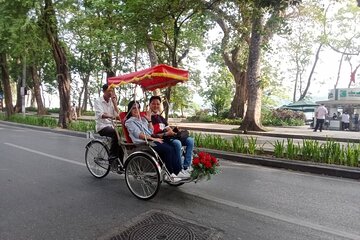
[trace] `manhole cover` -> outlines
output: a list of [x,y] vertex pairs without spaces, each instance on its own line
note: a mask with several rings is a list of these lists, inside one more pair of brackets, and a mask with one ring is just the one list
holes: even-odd
[[121,240],[179,240],[210,240],[221,239],[218,231],[214,229],[205,227],[197,224],[174,216],[170,213],[159,212],[155,211],[151,211],[142,215],[132,222],[132,224],[120,230],[118,230],[100,239]]
[[183,225],[182,224],[172,223],[153,223],[141,227],[131,232],[129,239],[134,240],[154,239],[155,240],[167,240],[171,239],[175,240],[179,239],[180,240],[192,240],[194,239],[194,235],[192,231]]

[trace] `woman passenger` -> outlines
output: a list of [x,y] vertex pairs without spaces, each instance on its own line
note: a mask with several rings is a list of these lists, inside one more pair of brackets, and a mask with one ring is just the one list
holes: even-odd
[[129,133],[130,138],[132,139],[133,143],[144,143],[146,139],[152,141],[151,145],[165,163],[166,167],[171,174],[175,181],[179,181],[182,176],[175,176],[180,172],[181,168],[181,164],[175,154],[175,149],[170,144],[164,143],[162,139],[158,138],[152,137],[153,132],[153,128],[151,118],[151,113],[149,112],[143,117],[140,116],[140,106],[139,102],[135,101],[130,101],[128,105],[128,109],[127,118],[125,125]]

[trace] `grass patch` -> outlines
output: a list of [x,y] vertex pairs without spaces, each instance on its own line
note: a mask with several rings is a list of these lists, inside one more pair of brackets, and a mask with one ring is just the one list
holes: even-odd
[[2,120],[7,120],[7,121],[25,124],[30,125],[46,127],[53,128],[57,127],[58,120],[50,117],[43,116],[39,116],[25,115],[25,116],[21,114],[14,114],[7,118],[6,117]]

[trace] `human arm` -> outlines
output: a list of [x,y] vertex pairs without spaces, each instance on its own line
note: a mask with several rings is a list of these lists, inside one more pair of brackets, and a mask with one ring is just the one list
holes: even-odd
[[115,92],[114,93],[114,89],[111,93],[111,100],[113,108],[113,114],[116,119],[120,120],[119,114],[120,112],[118,108],[117,101],[117,96]]
[[140,121],[133,118],[129,118],[125,123],[125,125],[129,133],[130,137],[134,143],[139,142],[143,142],[144,139],[160,142],[161,144],[162,140],[161,139],[154,137],[151,136],[153,132],[152,129],[151,129],[146,126],[147,124],[146,119],[142,118],[141,119]]
[[147,121],[148,125],[148,127],[153,131],[154,131],[154,127],[152,121],[151,112],[149,109],[147,112],[146,110],[146,114],[142,117]]

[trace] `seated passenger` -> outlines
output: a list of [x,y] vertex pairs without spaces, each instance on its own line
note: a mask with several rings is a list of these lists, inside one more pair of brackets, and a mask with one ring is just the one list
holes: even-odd
[[[143,117],[140,116],[140,106],[139,102],[132,101],[128,104],[128,108],[127,119],[125,125],[129,133],[129,135],[134,144],[141,143],[145,142],[145,139],[153,141],[151,145],[154,149],[160,156],[164,162],[168,171],[173,175],[175,181],[181,180],[180,178],[185,176],[179,174],[181,168],[181,164],[176,156],[174,147],[165,142],[160,138],[152,137],[153,131],[153,124],[152,126],[150,111]],[[175,175],[178,174],[178,176]]]
[[158,96],[152,96],[149,101],[150,109],[152,113],[151,119],[153,124],[154,129],[154,133],[163,138],[166,137],[168,143],[174,146],[177,155],[181,162],[182,151],[181,147],[186,145],[186,150],[184,158],[184,162],[182,164],[182,173],[190,177],[190,168],[192,160],[192,155],[194,147],[194,139],[190,137],[187,137],[186,140],[181,141],[177,139],[173,138],[176,134],[173,130],[168,124],[166,120],[160,114],[160,110],[161,98]]

